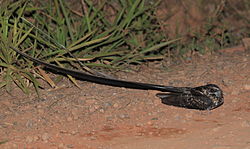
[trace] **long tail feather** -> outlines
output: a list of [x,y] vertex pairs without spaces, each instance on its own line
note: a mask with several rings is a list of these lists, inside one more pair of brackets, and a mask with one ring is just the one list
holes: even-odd
[[32,57],[26,54],[11,46],[9,47],[19,54],[36,63],[43,65],[48,68],[50,69],[61,73],[70,75],[79,79],[96,83],[101,84],[119,87],[131,88],[133,89],[152,90],[156,90],[164,92],[168,92],[181,93],[182,91],[181,89],[176,87],[159,85],[143,83],[126,81],[122,80],[107,78],[96,76],[90,75],[86,73],[79,71],[65,68],[59,67],[55,65],[47,63],[38,59]]

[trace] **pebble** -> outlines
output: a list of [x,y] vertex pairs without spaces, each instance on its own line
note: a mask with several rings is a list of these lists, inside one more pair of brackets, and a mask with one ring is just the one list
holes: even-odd
[[154,106],[158,106],[162,104],[161,100],[155,100],[153,101],[154,105]]
[[144,125],[142,123],[138,123],[137,122],[136,127],[142,127]]
[[241,126],[245,128],[250,127],[250,121],[245,120],[245,122],[244,120],[241,124]]
[[65,147],[66,146],[62,143],[61,142],[58,146],[58,149],[64,149]]
[[112,116],[107,116],[106,119],[108,121],[110,121],[114,119],[114,117]]
[[152,135],[155,133],[151,131],[147,134]]
[[98,139],[94,136],[92,136],[87,139],[89,140],[96,140]]
[[233,98],[232,103],[236,103],[241,99],[236,98],[238,99],[234,99]]
[[224,113],[219,113],[219,116],[222,117],[226,116],[227,115],[223,112]]
[[185,113],[185,117],[188,119],[194,118],[193,117],[193,112],[191,112],[186,114]]
[[33,141],[38,141],[39,140],[39,136],[34,136],[33,139]]
[[38,109],[38,111],[37,109],[38,113],[42,115],[43,113],[44,115],[44,109]]
[[32,128],[33,126],[33,121],[32,120],[28,120],[26,123],[26,127],[28,128]]
[[78,109],[73,109],[71,113],[73,116],[77,116],[78,114]]
[[70,122],[74,119],[70,116],[68,118],[67,116],[67,121]]
[[73,131],[72,130],[71,135],[75,135],[79,133],[79,131]]
[[67,148],[74,148],[74,145],[73,144],[69,144],[68,143]]
[[113,108],[118,108],[120,106],[116,103],[114,103]]
[[75,120],[79,119],[78,115],[73,115],[73,119]]
[[245,90],[250,90],[250,84],[245,84],[244,87]]
[[250,149],[250,145],[243,148],[244,149]]
[[104,104],[103,102],[103,108],[106,109],[112,106],[113,105],[109,102],[105,102]]
[[41,138],[44,142],[48,142],[48,141],[50,137],[48,133],[44,133],[41,137]]
[[177,114],[174,116],[175,120],[181,120],[183,118],[179,115]]
[[5,146],[1,148],[5,149],[18,149],[18,148],[17,144],[8,142],[3,145]]
[[232,86],[233,85],[233,81],[229,79],[226,79],[226,78],[222,80],[223,84],[226,86]]
[[104,113],[104,109],[101,108],[99,111],[101,112],[99,113]]
[[101,107],[98,105],[94,105],[95,110],[99,109]]
[[155,118],[151,118],[151,120],[158,120],[158,117],[153,117]]
[[94,106],[90,106],[89,109],[90,114],[91,113],[95,111],[96,110]]
[[213,132],[217,132],[222,128],[220,127],[216,127],[212,129]]
[[85,103],[91,105],[89,104],[93,104],[97,101],[93,99],[89,99],[88,101],[87,99]]
[[120,114],[117,116],[121,119],[129,119],[130,118],[128,114]]
[[213,149],[231,149],[231,147],[227,146],[217,146],[215,147],[211,148]]
[[152,126],[154,124],[150,121],[148,121],[147,124],[148,125]]
[[33,141],[33,137],[31,136],[27,136],[26,139],[27,144],[28,143],[32,143]]
[[239,95],[239,90],[236,89],[232,91],[231,94],[232,95]]

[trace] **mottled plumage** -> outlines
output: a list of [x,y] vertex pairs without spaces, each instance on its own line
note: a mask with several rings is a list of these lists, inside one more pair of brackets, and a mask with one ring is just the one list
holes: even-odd
[[181,107],[192,109],[207,110],[211,110],[220,106],[224,103],[223,93],[221,89],[216,85],[212,84],[208,84],[208,85],[196,87],[195,88],[183,87],[179,89],[184,91],[181,93],[159,93],[155,95],[162,99],[162,103],[169,105],[171,105]]

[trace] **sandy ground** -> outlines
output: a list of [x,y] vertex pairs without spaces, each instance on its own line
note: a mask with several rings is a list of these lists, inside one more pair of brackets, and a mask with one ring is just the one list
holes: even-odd
[[181,86],[197,86],[209,83],[214,83],[220,86],[224,92],[225,103],[220,107],[211,111],[203,111],[186,109],[164,105],[155,95],[158,91],[146,91],[112,87],[80,81],[78,81],[82,89],[75,88],[66,78],[58,84],[58,89],[52,89],[48,88],[40,91],[42,98],[38,99],[35,94],[29,96],[25,95],[17,89],[8,94],[2,90],[0,98],[0,148],[10,149],[15,148],[38,149],[36,148],[68,149],[167,149],[250,149],[250,54],[246,51],[239,51],[235,50],[234,52],[224,52],[220,54],[208,55],[193,59],[175,66],[165,67],[159,62],[150,63],[146,66],[141,66],[140,71],[135,71],[127,73],[121,72],[118,73],[119,78],[135,81],[168,85]]

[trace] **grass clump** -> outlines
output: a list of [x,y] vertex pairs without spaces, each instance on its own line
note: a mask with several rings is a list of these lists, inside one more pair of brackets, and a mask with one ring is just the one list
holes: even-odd
[[[155,8],[157,4],[151,4],[144,0],[130,0],[98,1],[96,4],[89,0],[85,0],[81,1],[81,9],[75,9],[63,0],[45,1],[38,1],[36,2],[23,0],[17,1],[10,1],[4,0],[0,7],[0,56],[1,80],[0,88],[5,87],[6,91],[11,91],[11,86],[13,82],[26,93],[29,93],[29,87],[32,83],[36,91],[41,87],[37,79],[41,78],[54,87],[53,81],[40,69],[34,69],[34,65],[29,61],[20,57],[8,47],[11,45],[20,49],[32,56],[51,63],[54,63],[62,67],[71,67],[79,69],[84,69],[93,73],[92,68],[121,69],[127,64],[137,64],[150,59],[160,59],[164,57],[157,51],[177,40],[166,40],[164,35],[160,32],[160,28],[155,17]],[[75,80],[69,76],[72,82],[77,85]]]
[[[38,80],[42,79],[55,88],[55,84],[45,72],[31,62],[18,55],[8,47],[11,45],[25,52],[29,55],[60,66],[75,69],[84,70],[95,75],[106,75],[98,72],[99,69],[110,69],[123,70],[128,64],[140,64],[149,60],[157,60],[162,59],[167,56],[174,57],[189,58],[194,53],[198,53],[215,52],[219,49],[231,46],[240,43],[241,39],[250,35],[249,22],[248,18],[250,5],[249,1],[245,0],[238,2],[232,0],[210,1],[201,0],[177,2],[172,0],[162,0],[167,3],[170,7],[166,9],[169,14],[164,13],[160,13],[167,18],[166,23],[160,19],[156,12],[157,7],[161,0],[155,0],[150,1],[144,0],[81,0],[76,3],[63,0],[43,1],[30,1],[24,0],[14,1],[2,0],[0,7],[0,72],[1,78],[0,88],[5,88],[9,93],[14,83],[27,94],[31,85],[38,91],[41,86]],[[178,12],[183,12],[179,20],[172,20]],[[77,86],[76,81],[70,76],[67,77]],[[198,30],[192,30],[193,25],[197,25]],[[173,4],[176,2],[176,8],[172,10]],[[198,9],[189,3],[197,4]],[[168,39],[171,34],[173,40]],[[169,31],[176,32],[174,35]],[[167,29],[168,25],[171,29]]]

